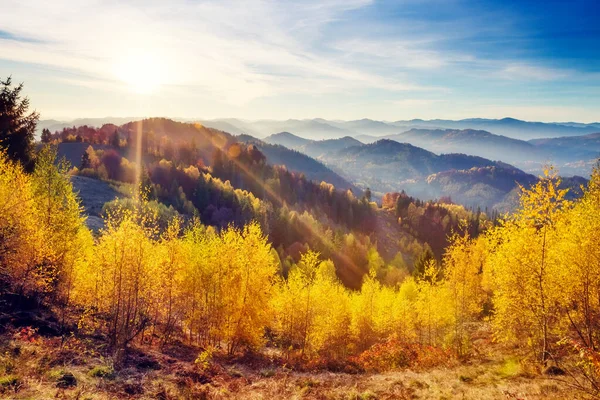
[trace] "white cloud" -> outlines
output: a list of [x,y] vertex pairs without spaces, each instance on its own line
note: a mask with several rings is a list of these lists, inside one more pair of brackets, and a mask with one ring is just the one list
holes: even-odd
[[506,79],[515,80],[522,80],[551,81],[565,78],[571,75],[570,71],[549,68],[527,64],[519,63],[510,63],[501,70],[499,71],[498,76]]
[[[513,58],[508,60],[480,58],[474,47],[462,46],[480,32],[493,29],[493,36],[506,31],[506,22],[486,25],[468,16],[442,23],[419,20],[369,20],[369,13],[360,21],[352,19],[362,8],[370,6],[374,0],[174,0],[167,2],[160,0],[1,0],[0,29],[22,40],[0,39],[0,75],[13,73],[15,80],[24,80],[27,66],[38,65],[26,78],[27,90],[35,106],[64,115],[74,110],[88,116],[92,114],[132,115],[132,90],[140,70],[140,81],[151,80],[160,85],[154,96],[148,96],[148,113],[199,116],[245,116],[253,119],[257,113],[264,117],[325,115],[352,118],[360,115],[395,119],[399,109],[424,117],[435,117],[446,112],[468,116],[479,112],[480,104],[488,100],[506,104],[506,91],[523,88],[521,97],[540,94],[528,91],[527,82],[577,81],[570,98],[578,97],[583,86],[590,88],[598,78],[568,70],[550,68],[532,60]],[[14,65],[2,59],[24,63],[23,71],[14,71]],[[85,96],[90,102],[82,103],[75,95]],[[56,97],[57,88],[70,92]],[[542,115],[542,110],[529,109],[535,115]],[[461,100],[461,108],[451,106]],[[123,80],[135,82],[128,86]],[[515,107],[516,116],[522,108]]]
[[333,47],[349,56],[355,56],[358,58],[373,57],[376,64],[386,63],[387,67],[417,69],[436,69],[448,64],[451,60],[447,55],[434,50],[428,49],[425,42],[421,40],[409,41],[352,39],[338,42]]
[[393,105],[403,107],[419,107],[430,106],[437,103],[443,102],[445,100],[435,99],[419,99],[408,98],[404,99],[391,101]]
[[[162,91],[177,91],[186,86],[190,86],[233,104],[242,104],[260,97],[291,93],[327,93],[358,89],[376,88],[395,91],[418,90],[423,87],[409,81],[378,74],[312,50],[312,42],[321,39],[321,28],[347,11],[365,6],[371,0],[342,0],[287,2],[255,0],[243,1],[207,1],[195,3],[184,0],[177,0],[167,3],[154,0],[143,2],[132,0],[127,2],[73,1],[9,0],[0,16],[0,26],[8,32],[41,40],[37,42],[0,40],[0,57],[14,61],[44,65],[88,76],[95,86],[104,81],[118,83],[120,77],[131,74],[132,65],[119,66],[124,59],[130,59],[132,54],[139,54],[139,70],[150,69],[162,72],[156,78],[163,86]],[[157,60],[158,66],[142,65],[148,59]]]

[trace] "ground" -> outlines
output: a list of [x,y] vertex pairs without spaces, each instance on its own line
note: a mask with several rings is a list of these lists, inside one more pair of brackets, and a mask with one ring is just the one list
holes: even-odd
[[87,218],[86,223],[89,228],[96,232],[105,225],[101,217],[104,204],[113,200],[124,197],[124,195],[118,191],[114,185],[105,181],[82,176],[71,176],[71,180],[74,190],[78,195],[81,200],[81,204],[84,209]]
[[502,355],[508,350],[493,343],[485,354],[480,354],[464,362],[453,361],[447,366],[424,370],[403,370],[380,373],[337,373],[324,371],[302,372],[288,368],[274,352],[240,358],[215,357],[206,363],[194,362],[201,350],[182,344],[164,347],[146,345],[131,350],[122,368],[114,371],[110,357],[106,356],[105,339],[100,335],[79,338],[55,336],[55,329],[45,329],[48,335],[44,336],[27,327],[9,328],[1,335],[0,378],[0,398],[7,399],[179,399],[451,399],[554,399],[575,398],[575,393],[554,378],[529,370],[513,356]]

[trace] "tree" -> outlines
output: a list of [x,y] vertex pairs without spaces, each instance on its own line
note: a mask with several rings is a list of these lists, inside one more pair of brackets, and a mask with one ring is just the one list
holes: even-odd
[[0,80],[0,148],[5,149],[7,154],[10,159],[20,162],[24,167],[29,168],[32,159],[34,142],[34,132],[40,115],[35,111],[28,114],[29,104],[29,98],[21,98],[21,92],[23,88],[22,83],[11,89],[12,81],[10,76],[4,81]]
[[50,143],[52,139],[50,130],[46,128],[45,127],[42,131],[41,136],[41,142],[45,144]]
[[91,163],[90,156],[87,150],[82,154],[81,158],[80,169],[81,170],[88,168],[91,168]]
[[435,262],[435,257],[433,252],[430,246],[426,243],[422,251],[419,255],[417,259],[414,264],[413,275],[416,279],[424,276],[427,265],[431,262]]
[[504,340],[518,342],[527,342],[543,363],[551,356],[552,344],[559,340],[562,309],[568,306],[565,291],[566,271],[553,249],[559,247],[563,235],[557,228],[571,204],[565,200],[566,190],[559,189],[560,181],[551,170],[546,170],[543,177],[530,189],[522,188],[520,209],[513,216],[487,235],[493,250],[487,260],[488,271],[494,284],[494,322],[498,335]]
[[116,151],[111,149],[105,151],[101,158],[102,163],[106,168],[108,174],[108,178],[111,179],[116,180],[120,178],[122,174],[122,166],[121,168],[122,160],[122,156]]
[[468,233],[462,236],[455,233],[451,238],[451,245],[446,251],[444,258],[444,272],[448,289],[451,297],[454,314],[454,325],[453,340],[456,353],[459,357],[465,355],[469,349],[470,341],[466,329],[467,325],[475,320],[483,309],[485,294],[482,288],[483,265],[485,264],[485,239],[471,240]]
[[133,211],[126,210],[111,213],[106,220],[106,226],[94,248],[92,262],[86,264],[77,273],[77,289],[76,294],[79,302],[88,308],[95,309],[107,316],[109,344],[114,352],[117,365],[121,363],[129,344],[145,330],[152,322],[152,309],[155,304],[159,285],[156,272],[160,260],[156,256],[155,243],[152,239],[156,234],[154,218],[148,217],[144,210],[144,203],[140,202]]
[[118,149],[120,146],[120,138],[119,133],[116,129],[113,134],[110,137],[110,145],[113,147]]

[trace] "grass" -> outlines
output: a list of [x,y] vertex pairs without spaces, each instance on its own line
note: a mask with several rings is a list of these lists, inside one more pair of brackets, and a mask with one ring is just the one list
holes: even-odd
[[[365,373],[353,374],[326,372],[299,372],[265,359],[254,364],[215,356],[206,370],[193,362],[200,352],[191,348],[185,357],[160,352],[158,348],[136,349],[137,356],[122,369],[115,370],[103,350],[102,343],[85,340],[71,339],[61,348],[60,339],[40,338],[33,343],[23,342],[9,335],[0,337],[0,375],[0,397],[13,399],[72,398],[95,400],[123,398],[151,399],[312,399],[349,400],[404,399],[493,399],[504,398],[555,399],[574,398],[574,393],[558,383],[524,371],[522,361],[506,349],[493,347],[486,354],[463,363],[456,362],[449,366],[416,371],[403,370],[374,374]],[[149,369],[135,364],[136,360],[143,360],[149,358],[155,359],[159,367]],[[74,347],[78,349],[74,354],[65,352],[64,347]]]
[[93,368],[88,372],[88,376],[98,378],[113,379],[115,376],[115,372],[112,366],[110,366],[98,365],[98,366],[91,367]]
[[509,378],[519,376],[522,372],[522,367],[520,363],[517,359],[513,358],[507,358],[498,369],[499,375],[505,378]]
[[0,378],[0,390],[5,391],[3,390],[10,389],[14,389],[18,388],[21,384],[21,380],[18,376],[14,375],[9,375],[1,377]]

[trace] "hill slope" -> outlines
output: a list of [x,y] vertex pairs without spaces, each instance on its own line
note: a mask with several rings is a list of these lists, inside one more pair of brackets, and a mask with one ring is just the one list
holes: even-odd
[[[322,181],[333,184],[337,189],[351,189],[355,193],[361,192],[351,183],[322,163],[307,155],[282,145],[267,143],[247,135],[237,136],[240,141],[254,144],[265,156],[269,164],[274,165],[284,165],[288,170],[304,174],[309,179],[318,182]],[[287,137],[287,135],[279,136],[280,137]],[[296,138],[296,136],[288,134]]]
[[412,129],[403,133],[385,137],[400,142],[407,142],[437,153],[457,152],[474,155],[496,160],[500,160],[511,163],[529,161],[539,161],[545,157],[535,146],[528,142],[490,133],[486,131],[469,129],[460,130],[452,129]]
[[527,186],[536,181],[536,177],[526,173],[508,164],[479,157],[462,154],[446,154],[438,155],[407,143],[400,143],[387,139],[383,139],[371,144],[353,147],[329,154],[325,157],[329,165],[334,166],[336,171],[340,171],[344,177],[363,187],[369,187],[376,193],[392,192],[402,190],[412,195],[425,199],[451,196],[453,200],[468,206],[493,207],[497,204],[504,202],[505,196],[520,184]]

